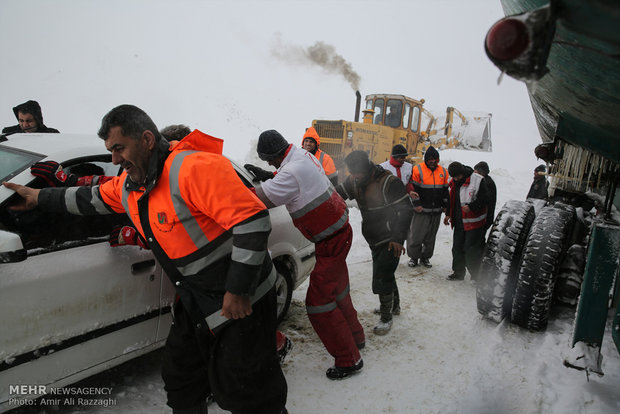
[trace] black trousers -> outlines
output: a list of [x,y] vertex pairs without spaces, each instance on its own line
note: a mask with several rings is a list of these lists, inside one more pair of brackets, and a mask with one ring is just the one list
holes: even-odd
[[400,258],[395,256],[393,251],[388,250],[389,243],[384,243],[378,246],[371,247],[371,251],[373,263],[372,286],[373,293],[381,295],[390,294],[397,290],[397,286],[395,276],[395,271],[398,266]]
[[470,273],[472,279],[476,279],[480,265],[485,241],[484,237],[485,229],[483,228],[465,231],[462,226],[454,226],[452,254],[453,258],[452,263],[452,269],[457,276],[465,276],[466,268]]
[[287,384],[280,367],[276,351],[275,334],[277,324],[276,317],[276,290],[272,289],[254,305],[251,316],[231,322],[214,336],[207,328],[197,329],[193,324],[180,301],[174,307],[174,321],[167,339],[162,370],[162,374],[168,399],[167,404],[173,408],[189,408],[201,404],[211,392],[215,400],[221,408],[236,414],[255,413],[280,414],[285,406],[287,397]]

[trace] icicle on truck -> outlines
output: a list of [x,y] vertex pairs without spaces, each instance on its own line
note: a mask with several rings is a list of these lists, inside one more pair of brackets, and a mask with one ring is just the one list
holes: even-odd
[[543,143],[534,150],[537,157],[547,162],[550,180],[549,199],[541,209],[526,201],[509,201],[498,214],[489,235],[477,287],[477,307],[482,316],[498,322],[505,318],[518,325],[534,331],[545,329],[553,304],[577,305],[571,347],[564,363],[568,366],[602,374],[600,350],[607,322],[611,322],[612,337],[620,353],[620,309],[619,292],[620,228],[619,221],[620,198],[617,191],[620,174],[620,33],[620,3],[608,1],[584,3],[578,0],[502,0],[505,17],[490,28],[485,39],[486,52],[491,61],[504,73],[525,82]]

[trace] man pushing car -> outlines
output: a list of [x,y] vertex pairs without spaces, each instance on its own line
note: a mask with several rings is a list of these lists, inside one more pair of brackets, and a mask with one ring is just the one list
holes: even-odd
[[243,184],[229,161],[221,155],[222,141],[196,131],[172,146],[162,138],[154,123],[144,111],[132,105],[121,105],[111,110],[103,119],[99,134],[112,154],[112,161],[125,169],[120,176],[95,187],[72,187],[36,189],[9,183],[2,183],[24,199],[12,209],[27,210],[38,206],[44,210],[76,214],[108,214],[125,212],[148,244],[173,283],[180,299],[174,306],[174,321],[167,339],[162,373],[169,405],[175,414],[206,413],[206,398],[211,392],[219,406],[234,413],[286,413],[287,386],[275,352],[276,300],[274,285],[276,274],[267,251],[267,241],[271,228],[268,211],[260,200]]

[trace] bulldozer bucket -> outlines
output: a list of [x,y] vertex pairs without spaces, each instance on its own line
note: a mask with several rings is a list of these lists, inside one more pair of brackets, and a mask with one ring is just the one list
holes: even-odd
[[[492,151],[491,130],[491,113],[478,112],[465,115],[459,111],[452,107],[448,107],[447,115],[443,117],[437,117],[437,123],[444,122],[445,126],[435,134],[428,137],[429,143],[437,147],[446,149],[451,148],[488,152]],[[453,117],[454,113],[457,113],[458,117]]]
[[458,138],[459,144],[455,147],[462,149],[484,151],[488,152],[492,151],[491,130],[491,114],[487,114],[485,115],[472,117],[468,119],[468,123],[462,127],[463,131],[455,131],[455,136],[460,135]]

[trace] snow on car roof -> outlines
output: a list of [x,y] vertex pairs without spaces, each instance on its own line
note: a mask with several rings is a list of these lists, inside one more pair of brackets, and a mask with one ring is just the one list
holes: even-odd
[[108,152],[105,147],[103,140],[99,138],[96,134],[82,134],[31,133],[27,134],[14,134],[7,137],[8,141],[3,141],[0,145],[28,151],[45,155],[50,159],[61,161],[87,155],[104,154]]
[[[0,148],[7,147],[18,150],[44,155],[43,160],[52,160],[60,162],[82,157],[95,155],[108,154],[103,141],[95,134],[66,134],[46,133],[44,134],[31,133],[27,134],[15,134],[8,136],[8,140],[0,143]],[[34,178],[27,168],[9,181],[19,184],[26,185]],[[2,202],[14,192],[0,185],[0,202]]]

